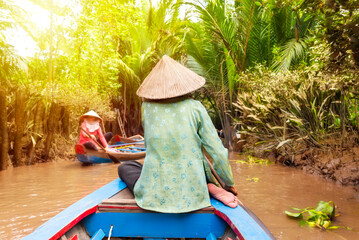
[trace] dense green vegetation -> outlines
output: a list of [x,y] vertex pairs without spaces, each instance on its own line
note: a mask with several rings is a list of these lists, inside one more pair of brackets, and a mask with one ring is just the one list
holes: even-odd
[[359,80],[355,71],[347,71],[335,74],[314,70],[294,71],[287,73],[276,74],[266,71],[257,71],[241,76],[241,82],[243,82],[243,91],[234,104],[242,114],[237,122],[241,127],[243,133],[258,139],[257,145],[264,145],[266,149],[275,149],[283,155],[294,156],[304,152],[313,147],[326,148],[332,145],[345,146],[356,142],[359,126],[358,103]]
[[[5,169],[10,165],[18,166],[28,164],[54,156],[54,144],[60,141],[71,144],[76,140],[78,117],[87,110],[94,109],[106,120],[105,129],[118,132],[114,109],[118,109],[127,135],[141,133],[140,110],[141,100],[134,94],[140,84],[160,58],[166,54],[192,69],[206,78],[207,86],[194,95],[207,106],[217,127],[224,129],[225,143],[230,149],[236,144],[235,131],[242,131],[242,136],[252,136],[257,143],[269,143],[268,149],[278,149],[285,152],[296,153],[298,145],[323,147],[328,136],[339,136],[343,143],[347,136],[357,136],[359,123],[357,112],[358,89],[357,68],[359,64],[359,9],[357,1],[351,0],[336,1],[328,0],[236,0],[232,1],[218,0],[187,1],[175,0],[147,1],[73,0],[64,5],[55,0],[28,0],[49,12],[49,27],[41,30],[33,23],[24,9],[14,1],[0,0],[0,59],[0,169]],[[19,56],[8,41],[7,34],[8,29],[24,29],[38,45],[36,55],[28,57]]]

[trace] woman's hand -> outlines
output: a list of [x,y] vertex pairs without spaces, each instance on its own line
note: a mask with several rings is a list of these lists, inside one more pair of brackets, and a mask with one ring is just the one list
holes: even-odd
[[232,186],[231,187],[229,186],[225,186],[224,189],[230,192],[232,192],[236,197],[238,194],[238,193],[236,189]]

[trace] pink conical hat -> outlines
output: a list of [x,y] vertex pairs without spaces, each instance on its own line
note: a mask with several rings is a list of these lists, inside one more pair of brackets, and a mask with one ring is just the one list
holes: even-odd
[[205,79],[168,56],[164,55],[160,61],[156,65],[145,79],[137,91],[137,95],[144,98],[149,99],[166,99],[181,96],[189,93],[195,91],[200,88],[205,84]]

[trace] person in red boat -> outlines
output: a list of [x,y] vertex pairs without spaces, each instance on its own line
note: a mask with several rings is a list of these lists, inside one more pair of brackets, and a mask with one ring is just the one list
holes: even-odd
[[[86,147],[85,148],[97,151],[99,147],[98,147],[94,141],[95,140],[96,140],[105,147],[106,150],[109,151],[108,141],[110,141],[113,136],[114,135],[110,132],[103,134],[103,133],[101,129],[100,124],[102,122],[102,118],[94,111],[92,110],[82,115],[80,119],[82,123],[81,124],[81,130],[80,134],[79,143]],[[90,134],[92,138],[88,137],[88,136],[82,129],[84,129]]]

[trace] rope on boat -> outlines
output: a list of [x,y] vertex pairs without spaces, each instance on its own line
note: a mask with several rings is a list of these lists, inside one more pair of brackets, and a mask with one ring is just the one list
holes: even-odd
[[110,240],[112,233],[113,226],[112,224],[109,232],[108,240]]

